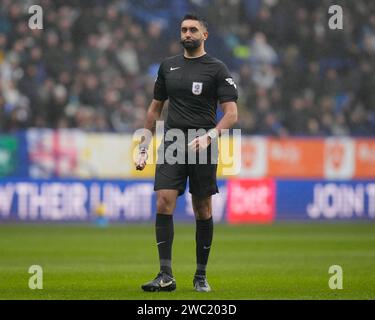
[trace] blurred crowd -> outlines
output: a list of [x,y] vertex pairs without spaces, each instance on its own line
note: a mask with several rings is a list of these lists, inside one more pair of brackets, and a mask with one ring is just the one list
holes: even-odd
[[[206,44],[208,53],[224,61],[229,67],[239,88],[240,98],[238,102],[240,115],[238,125],[244,133],[280,136],[296,135],[303,136],[338,135],[375,136],[375,2],[364,0],[334,1],[344,8],[344,30],[330,30],[328,8],[334,2],[327,0],[90,0],[46,0],[34,1],[0,0],[0,132],[9,132],[30,127],[79,128],[90,131],[131,132],[143,126],[148,105],[152,98],[154,81],[159,64],[165,57],[180,54],[182,50],[179,40],[179,21],[187,11],[197,11],[208,20],[210,36]],[[43,9],[43,30],[31,30],[28,26],[28,7],[38,3]]]

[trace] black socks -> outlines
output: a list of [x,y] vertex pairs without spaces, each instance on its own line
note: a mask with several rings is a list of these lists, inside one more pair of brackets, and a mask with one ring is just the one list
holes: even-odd
[[172,253],[172,246],[174,234],[173,216],[171,215],[162,214],[158,213],[156,216],[156,221],[155,225],[156,233],[156,238],[159,254],[160,270],[166,273],[172,277],[171,259]]
[[196,220],[196,254],[197,266],[196,275],[200,275],[205,276],[206,274],[206,267],[208,260],[210,250],[213,236],[213,222],[212,217],[207,220]]
[[[172,246],[174,235],[174,231],[173,216],[171,215],[162,214],[158,213],[156,216],[155,230],[156,228],[156,239],[158,248],[160,265],[160,271],[164,272],[172,276],[171,260],[172,258]],[[197,266],[196,275],[206,276],[206,268],[210,251],[213,235],[213,222],[212,217],[206,220],[196,220],[196,256]]]

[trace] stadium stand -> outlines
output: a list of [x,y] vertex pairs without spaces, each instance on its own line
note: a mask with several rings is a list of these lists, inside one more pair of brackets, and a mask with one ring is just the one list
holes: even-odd
[[235,76],[240,92],[240,120],[238,124],[244,133],[277,136],[316,136],[339,135],[370,136],[375,134],[375,10],[375,3],[364,0],[342,1],[349,10],[345,11],[345,28],[339,31],[332,31],[328,28],[326,6],[331,1],[285,0],[234,0],[230,1],[216,0],[135,1],[125,0],[120,1],[106,0],[87,1],[79,0],[62,1],[42,0],[40,4],[44,11],[44,30],[30,30],[27,24],[30,1],[2,0],[0,12],[0,132],[11,132],[29,127],[45,128],[79,128],[89,131],[131,132],[142,127],[147,107],[152,95],[154,79],[159,64],[164,57],[180,53],[178,26],[180,17],[187,11],[196,11],[206,16],[210,26],[210,37],[206,50],[226,62]]

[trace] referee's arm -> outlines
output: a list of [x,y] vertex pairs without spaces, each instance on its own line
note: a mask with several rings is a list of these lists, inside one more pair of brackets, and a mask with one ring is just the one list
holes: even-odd
[[150,104],[147,114],[142,135],[142,139],[139,148],[139,153],[137,158],[135,164],[137,170],[143,170],[146,165],[146,162],[148,157],[147,150],[150,143],[152,139],[152,135],[155,130],[155,122],[159,119],[164,105],[164,101],[160,101],[155,99],[153,99]]
[[144,130],[143,134],[146,138],[141,141],[141,146],[147,148],[151,142],[152,136],[148,133],[152,132],[152,135],[155,131],[155,125],[156,121],[160,118],[164,103],[168,98],[166,86],[163,69],[163,62],[161,64],[158,71],[158,75],[154,85],[154,96],[148,109],[148,110],[144,126]]
[[236,102],[232,101],[228,102],[225,102],[220,104],[221,108],[223,111],[224,115],[215,128],[218,132],[220,136],[220,134],[222,129],[229,129],[233,127],[233,126],[237,121],[238,117],[237,106]]
[[222,63],[219,66],[219,70],[216,77],[218,85],[217,88],[217,95],[219,103],[224,114],[223,118],[218,123],[215,128],[219,136],[221,134],[221,130],[226,129],[232,128],[237,121],[237,104],[238,94],[237,87],[226,65]]
[[151,131],[153,134],[155,131],[155,124],[158,119],[160,119],[161,114],[164,104],[165,101],[161,101],[154,99],[151,102],[147,112],[146,119],[144,125],[144,131],[145,129],[144,136],[146,137],[142,144],[143,145],[147,147],[151,141],[150,140],[150,136],[145,133]]
[[[215,128],[217,131],[217,135],[221,135],[221,130],[226,129],[230,129],[236,123],[237,119],[237,106],[236,102],[232,101],[227,101],[229,102],[224,102],[220,104],[221,108],[223,111],[224,115]],[[211,143],[211,139],[209,135],[205,134],[192,140],[188,145],[191,150],[196,151],[201,151],[207,148],[210,143]]]

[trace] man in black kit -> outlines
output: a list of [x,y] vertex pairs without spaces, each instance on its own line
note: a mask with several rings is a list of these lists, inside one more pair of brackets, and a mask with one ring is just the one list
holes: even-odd
[[[139,152],[135,165],[138,170],[144,170],[148,156],[148,146],[153,136],[145,134],[154,130],[155,122],[159,119],[165,101],[169,99],[168,116],[166,122],[166,132],[171,129],[180,129],[185,135],[185,144],[182,148],[184,155],[193,153],[197,155],[203,152],[207,152],[208,163],[204,164],[179,163],[157,163],[156,168],[154,189],[157,194],[156,237],[160,263],[160,271],[154,280],[142,285],[143,291],[172,291],[176,289],[176,282],[173,276],[171,267],[172,245],[174,235],[173,214],[176,204],[177,197],[185,192],[187,178],[189,178],[189,191],[192,195],[192,203],[196,221],[196,252],[197,268],[194,276],[193,283],[195,290],[201,292],[207,292],[211,290],[206,277],[206,268],[213,236],[212,203],[211,196],[218,192],[216,180],[217,161],[212,161],[210,156],[211,144],[214,145],[222,130],[231,128],[237,120],[237,88],[225,64],[207,54],[204,48],[204,42],[208,39],[207,23],[201,18],[193,14],[187,14],[181,21],[181,43],[184,49],[184,54],[168,58],[161,63],[154,89],[154,98],[149,107],[144,128],[145,133],[139,146]],[[205,129],[204,134],[188,139],[188,132],[192,129]],[[219,102],[224,114],[221,120],[217,124],[216,117],[217,102]],[[163,141],[164,150],[159,149],[159,158],[172,142],[168,142],[165,134]]]

